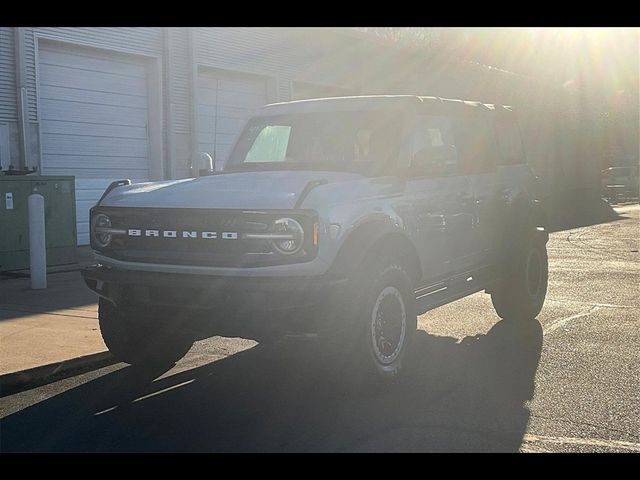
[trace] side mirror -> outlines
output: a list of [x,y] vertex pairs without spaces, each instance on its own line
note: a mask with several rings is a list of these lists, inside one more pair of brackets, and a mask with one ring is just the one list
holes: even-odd
[[199,152],[199,163],[197,171],[198,176],[204,176],[211,175],[215,174],[215,162],[213,156],[206,152]]

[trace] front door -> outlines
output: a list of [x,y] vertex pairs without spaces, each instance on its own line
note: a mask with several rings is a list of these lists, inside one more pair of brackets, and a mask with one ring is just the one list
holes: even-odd
[[450,277],[458,271],[465,262],[475,218],[474,199],[469,179],[459,175],[458,161],[450,119],[441,116],[419,115],[417,121],[413,143],[412,161],[409,170],[405,194],[412,213],[409,225],[420,253],[424,275],[423,286],[429,286]]

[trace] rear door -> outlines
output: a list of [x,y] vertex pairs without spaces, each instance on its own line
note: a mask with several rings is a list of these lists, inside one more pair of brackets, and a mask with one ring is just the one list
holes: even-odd
[[461,174],[469,181],[471,199],[465,212],[472,217],[471,228],[467,230],[465,238],[458,242],[459,270],[464,271],[475,271],[491,264],[491,257],[496,245],[495,234],[498,230],[500,220],[499,216],[500,190],[497,167],[498,149],[492,115],[468,115],[457,119],[455,131],[456,141],[459,151],[460,166]]

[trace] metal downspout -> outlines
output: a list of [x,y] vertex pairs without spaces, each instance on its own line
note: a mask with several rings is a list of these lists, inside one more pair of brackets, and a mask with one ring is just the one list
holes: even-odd
[[191,159],[190,166],[191,176],[198,177],[200,167],[199,163],[198,144],[197,114],[198,108],[197,88],[198,68],[195,49],[194,38],[195,27],[188,27],[188,50],[190,69],[190,92],[191,114],[191,134],[190,138],[191,142]]
[[175,145],[174,138],[175,131],[174,126],[174,115],[172,69],[172,45],[170,35],[170,27],[163,27],[163,49],[164,53],[163,57],[164,81],[163,89],[164,109],[164,115],[165,121],[163,126],[164,130],[165,146],[165,160],[163,163],[163,180],[174,179],[175,165],[176,158],[174,149]]

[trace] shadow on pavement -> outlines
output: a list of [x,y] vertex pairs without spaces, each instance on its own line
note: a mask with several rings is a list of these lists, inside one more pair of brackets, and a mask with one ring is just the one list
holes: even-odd
[[161,372],[149,373],[126,367],[71,389],[3,419],[0,451],[412,451],[518,451],[530,416],[525,403],[532,398],[536,371],[542,346],[542,329],[537,319],[526,322],[500,321],[485,335],[467,337],[460,342],[451,337],[437,337],[419,330],[406,374],[388,390],[374,392],[358,387],[356,379],[341,376],[339,365],[318,364],[318,344],[312,340],[284,340],[274,345],[260,345],[221,360],[153,381]]
[[29,278],[12,278],[0,277],[0,320],[9,320],[29,316],[35,313],[48,314],[56,314],[60,310],[67,310],[64,315],[95,318],[97,295],[86,287],[79,271],[59,273],[47,275],[47,288],[43,290],[31,290]]
[[611,222],[622,219],[627,217],[616,212],[612,205],[602,198],[576,198],[566,197],[552,200],[547,210],[547,214],[550,232],[555,232],[588,226]]

